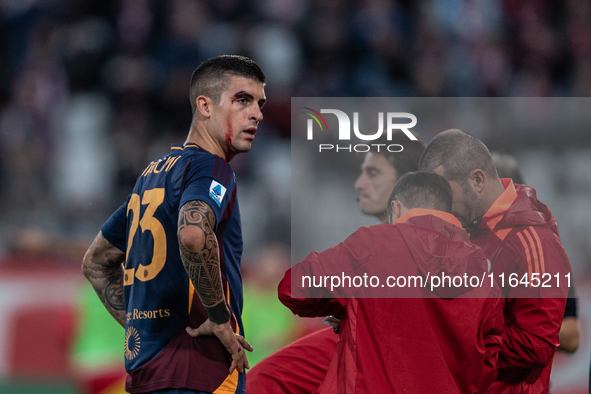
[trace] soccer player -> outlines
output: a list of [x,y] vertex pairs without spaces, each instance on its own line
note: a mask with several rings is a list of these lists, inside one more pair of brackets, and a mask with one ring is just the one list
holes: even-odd
[[[499,288],[493,285],[436,288],[434,293],[429,287],[411,286],[398,291],[401,296],[410,298],[376,298],[384,294],[381,287],[361,287],[360,296],[352,297],[354,286],[331,290],[326,287],[306,287],[300,279],[335,275],[361,278],[364,274],[384,280],[388,278],[423,278],[449,276],[457,277],[468,276],[484,277],[488,271],[488,262],[481,249],[469,242],[468,235],[454,216],[449,213],[452,205],[452,191],[447,181],[439,175],[425,172],[410,172],[401,177],[392,191],[391,202],[393,223],[360,228],[343,242],[320,253],[314,252],[288,270],[279,286],[279,299],[295,313],[301,316],[322,316],[329,313],[340,317],[340,341],[326,378],[318,392],[357,393],[436,393],[482,393],[496,377],[497,354],[500,349],[503,328],[502,309]],[[292,278],[296,297],[292,298]],[[328,293],[336,298],[327,298]],[[386,289],[389,293],[397,289]]]
[[505,326],[502,349],[499,354],[499,375],[486,393],[513,393],[517,392],[548,393],[552,360],[558,345],[558,337],[566,302],[566,280],[562,281],[557,291],[545,294],[560,294],[560,297],[544,297],[540,288],[526,285],[525,289],[536,298],[519,298],[514,293],[520,291],[526,293],[522,287],[512,288],[506,281],[509,273],[516,273],[519,279],[525,278],[533,284],[535,277],[541,278],[544,274],[557,275],[563,279],[570,271],[570,265],[559,237],[556,222],[548,208],[536,199],[535,190],[528,186],[516,185],[509,179],[499,179],[491,156],[486,146],[478,139],[460,130],[447,130],[437,135],[426,147],[419,164],[420,169],[434,172],[443,176],[449,181],[453,192],[452,212],[469,231],[472,242],[481,247],[492,264],[492,271],[498,281],[500,274],[505,273],[505,286],[498,282],[504,297],[504,312]]
[[242,236],[234,173],[229,163],[237,154],[249,151],[254,140],[258,125],[263,118],[265,76],[257,64],[246,57],[225,55],[212,58],[202,63],[193,73],[190,85],[190,97],[193,113],[191,126],[185,145],[173,145],[169,154],[150,163],[139,176],[132,193],[127,200],[104,224],[83,260],[83,271],[107,309],[125,329],[125,361],[128,374],[126,389],[132,393],[160,392],[173,393],[245,393],[245,369],[248,365],[244,350],[253,350],[241,335],[242,290],[240,268],[242,249]]
[[[262,394],[284,392],[305,394],[314,392],[324,380],[332,357],[336,348],[338,337],[332,328],[326,328],[310,334],[281,349],[258,363],[248,373],[247,390]],[[384,150],[366,153],[361,168],[361,173],[353,186],[360,192],[359,207],[364,214],[374,216],[384,223],[388,221],[388,200],[396,182],[404,173],[418,170],[418,162],[425,146],[423,139],[415,132],[413,132],[418,141],[412,141],[400,130],[393,130],[391,141],[377,141],[376,143],[403,145],[404,149],[400,152],[391,152]],[[338,332],[338,319],[327,320]]]

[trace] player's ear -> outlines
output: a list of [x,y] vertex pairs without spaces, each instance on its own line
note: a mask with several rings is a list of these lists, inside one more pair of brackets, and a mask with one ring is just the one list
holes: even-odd
[[395,200],[391,201],[392,207],[392,214],[391,223],[392,223],[400,217],[404,212],[403,206],[402,205],[399,201]]
[[482,170],[480,169],[475,169],[470,173],[469,177],[469,181],[474,191],[480,193],[484,190],[486,183],[486,176]]
[[211,117],[211,112],[212,102],[210,98],[206,96],[202,95],[201,95],[196,98],[196,111],[203,116],[207,118]]
[[396,220],[395,216],[394,207],[394,201],[390,201],[390,206],[388,210],[388,223],[392,223]]

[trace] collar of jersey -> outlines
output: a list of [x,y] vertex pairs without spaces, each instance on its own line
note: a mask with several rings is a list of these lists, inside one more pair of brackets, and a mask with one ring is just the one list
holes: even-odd
[[171,144],[171,149],[176,150],[182,150],[185,148],[189,148],[191,147],[196,148],[200,148],[197,144],[193,143],[189,143],[185,145],[179,144]]
[[513,203],[517,197],[517,193],[513,181],[509,178],[502,178],[501,182],[505,190],[495,201],[488,210],[481,220],[480,227],[489,228],[492,232],[502,219],[509,208]]
[[434,216],[442,220],[461,228],[462,226],[459,221],[453,214],[437,210],[420,208],[414,208],[407,211],[394,222],[394,224],[398,224],[403,223],[414,217],[421,216],[425,216],[429,215]]

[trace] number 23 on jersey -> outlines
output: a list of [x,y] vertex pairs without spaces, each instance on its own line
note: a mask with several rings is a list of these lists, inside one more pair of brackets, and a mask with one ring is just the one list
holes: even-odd
[[[146,265],[140,264],[137,269],[131,268],[125,270],[124,286],[133,284],[135,278],[144,282],[154,279],[158,273],[162,270],[166,261],[167,249],[166,235],[163,227],[159,220],[153,216],[157,208],[163,203],[165,194],[164,188],[155,188],[144,192],[140,203],[140,195],[133,193],[127,207],[127,214],[129,218],[130,210],[133,216],[129,233],[126,257],[128,257],[132,246],[134,237],[139,226],[143,234],[146,231],[150,231],[154,241],[153,256],[150,264]],[[141,205],[148,205],[143,215],[140,220]]]

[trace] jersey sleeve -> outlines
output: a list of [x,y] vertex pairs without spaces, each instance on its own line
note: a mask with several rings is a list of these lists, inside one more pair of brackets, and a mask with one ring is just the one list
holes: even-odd
[[188,164],[186,169],[187,175],[183,187],[179,208],[189,201],[194,201],[198,200],[206,202],[212,209],[216,217],[216,226],[220,223],[227,205],[232,197],[235,186],[234,172],[226,161],[215,155],[209,155],[198,162],[191,160]]
[[125,253],[126,250],[127,211],[127,210],[127,201],[121,205],[101,227],[101,231],[106,240]]
[[[499,358],[499,368],[544,368],[551,362],[559,342],[558,337],[565,309],[567,289],[564,288],[564,281],[560,288],[550,288],[547,293],[532,287],[528,288],[539,291],[532,293],[536,298],[509,297],[506,301],[505,312],[506,327],[503,336],[503,343]],[[517,234],[517,249],[519,253],[519,268],[517,272],[519,279],[525,274],[530,277],[534,274],[550,274],[553,279],[556,274],[563,278],[570,272],[570,264],[558,237],[548,229],[538,229],[529,227],[529,238],[524,231]],[[559,295],[552,297],[548,295]]]

